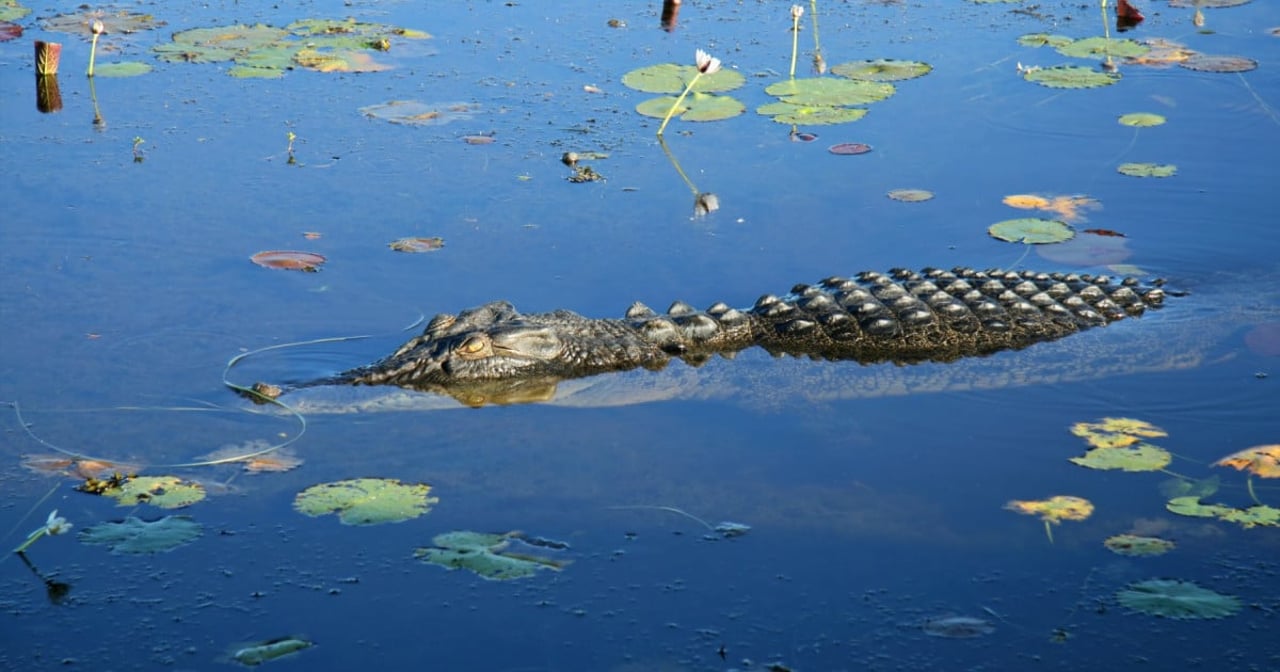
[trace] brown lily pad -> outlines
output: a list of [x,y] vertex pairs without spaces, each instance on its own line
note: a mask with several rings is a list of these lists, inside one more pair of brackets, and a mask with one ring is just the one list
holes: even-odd
[[1203,72],[1226,73],[1237,73],[1251,71],[1258,67],[1257,61],[1245,57],[1235,56],[1200,54],[1198,53],[1179,63],[1180,67]]
[[253,263],[266,268],[289,270],[298,270],[306,272],[315,272],[327,261],[324,256],[316,253],[297,251],[272,250],[256,253],[250,258]]
[[410,237],[399,239],[388,244],[392,250],[401,252],[416,253],[422,253],[435,251],[441,249],[444,245],[444,239],[439,237]]
[[829,148],[830,153],[838,155],[858,155],[868,153],[872,151],[872,146],[865,143],[838,143]]

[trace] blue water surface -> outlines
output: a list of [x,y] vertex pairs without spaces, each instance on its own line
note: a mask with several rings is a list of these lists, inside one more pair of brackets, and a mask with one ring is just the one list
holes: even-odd
[[[887,57],[933,64],[854,124],[796,128],[819,137],[811,143],[754,111],[790,67],[791,14],[782,2],[685,2],[675,28],[662,30],[656,2],[346,2],[249,2],[139,3],[102,8],[150,12],[168,23],[158,31],[104,36],[98,61],[143,60],[156,68],[140,78],[83,77],[89,41],[41,27],[64,6],[31,2],[22,38],[0,44],[1,400],[18,403],[0,421],[0,551],[15,547],[55,509],[76,527],[0,560],[0,661],[6,669],[226,669],[236,648],[280,637],[302,637],[315,647],[266,664],[273,669],[732,670],[1280,669],[1280,531],[1169,513],[1160,487],[1172,474],[1085,470],[1067,461],[1086,449],[1070,426],[1107,417],[1141,418],[1166,430],[1171,473],[1221,480],[1211,502],[1250,506],[1245,475],[1210,463],[1236,450],[1280,442],[1276,331],[1280,316],[1276,185],[1280,183],[1280,7],[1264,0],[1204,11],[1147,0],[1134,39],[1171,39],[1203,53],[1250,57],[1258,69],[1229,74],[1118,63],[1119,83],[1095,90],[1054,90],[1023,81],[1018,68],[1101,64],[1017,44],[1019,35],[1044,32],[1082,38],[1104,33],[1100,6],[1083,2],[993,3],[923,0],[804,3],[798,76],[811,76],[815,8],[826,63]],[[347,335],[373,336],[261,352],[229,371],[234,382],[307,380],[375,360],[397,346],[418,318],[503,298],[529,312],[566,308],[594,317],[619,316],[631,302],[750,305],[760,294],[867,269],[973,266],[1112,273],[1115,261],[1178,292],[1161,311],[1062,341],[978,360],[907,367],[772,358],[763,353],[561,385],[556,403],[463,408],[449,398],[411,399],[410,410],[338,413],[343,394],[319,392],[298,418],[248,404],[221,384],[230,357],[267,346]],[[288,72],[281,79],[233,79],[226,64],[162,63],[149,50],[185,28],[349,17],[425,30],[432,39],[374,55],[395,69],[370,73]],[[105,521],[172,514],[146,505],[131,509],[75,491],[78,480],[23,469],[23,458],[59,449],[202,480],[211,496],[180,512],[205,525],[203,538],[168,553],[130,557],[78,542],[77,532]],[[746,76],[743,116],[708,124],[672,120],[663,146],[634,106],[653,96],[623,86],[626,71],[663,62],[690,63],[703,48]],[[413,551],[449,530],[518,531],[567,543],[568,567],[508,583],[417,562]],[[422,518],[362,528],[294,512],[294,494],[311,485],[360,476],[428,483],[440,501]],[[1128,249],[1124,259],[1062,255],[988,237],[993,222],[1040,214],[1003,205],[1007,194],[1086,195],[1101,204],[1072,226],[1101,250]],[[1114,596],[1131,583],[1157,578],[1183,579],[1241,600],[1239,613],[1219,620],[1176,620],[1128,611]],[[245,474],[234,466],[176,467],[224,446],[290,441],[303,466],[282,474]],[[360,108],[396,100],[478,105],[472,118],[441,125],[397,125],[362,115]],[[31,40],[62,41],[61,111],[37,111]],[[1089,498],[1093,516],[1053,527],[1004,509],[1006,503],[1056,495]],[[317,274],[260,269],[248,257],[272,249],[306,249],[329,259]],[[1161,557],[1120,557],[1101,542],[1124,531],[1157,535],[1178,545]],[[953,616],[986,620],[994,631],[977,638],[934,637],[924,626]],[[564,152],[607,154],[589,161],[607,180],[571,184]],[[446,247],[427,255],[393,253],[387,243],[407,236],[442,236]],[[1127,161],[1177,164],[1170,179],[1126,178],[1115,167]],[[1116,123],[1125,112],[1158,112],[1168,123],[1139,130]],[[893,188],[928,188],[934,200],[904,204],[885,197]],[[1280,506],[1280,488],[1254,477],[1257,498]],[[868,142],[871,154],[837,157],[829,145]],[[695,191],[716,194],[718,210],[695,214]],[[731,539],[706,529],[724,521],[751,526]]]

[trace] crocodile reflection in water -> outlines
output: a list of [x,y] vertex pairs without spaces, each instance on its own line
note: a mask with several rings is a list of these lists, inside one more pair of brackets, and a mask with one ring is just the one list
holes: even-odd
[[553,395],[558,381],[639,368],[658,370],[676,357],[697,367],[716,355],[729,356],[756,345],[773,354],[872,363],[950,362],[1050,341],[1160,307],[1166,295],[1159,281],[1146,284],[1132,278],[1052,273],[958,270],[866,272],[851,278],[828,278],[815,285],[798,285],[786,297],[762,296],[751,309],[737,310],[719,303],[702,312],[678,301],[663,315],[635,303],[622,319],[591,319],[566,310],[523,315],[507,302],[494,302],[455,314],[436,315],[422,333],[379,362],[303,385],[390,385],[445,394],[468,404],[542,401]]

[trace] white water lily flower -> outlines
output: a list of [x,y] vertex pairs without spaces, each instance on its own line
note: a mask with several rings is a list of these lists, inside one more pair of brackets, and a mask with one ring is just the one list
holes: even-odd
[[721,67],[721,60],[713,57],[702,49],[696,50],[695,59],[698,71],[702,74],[707,75],[712,75],[719,71]]
[[798,21],[804,14],[804,10],[803,6],[799,5],[793,5],[791,8],[791,15],[793,19]]
[[47,535],[59,535],[68,532],[73,526],[65,518],[57,516],[57,510],[55,509],[48,516],[44,529]]

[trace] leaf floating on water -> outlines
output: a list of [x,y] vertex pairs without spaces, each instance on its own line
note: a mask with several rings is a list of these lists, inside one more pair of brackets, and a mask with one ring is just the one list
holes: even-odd
[[889,59],[875,59],[871,60],[854,61],[833,66],[830,71],[836,75],[857,80],[885,82],[913,79],[926,75],[933,69],[931,65],[923,62]]
[[437,103],[425,103],[413,100],[399,100],[359,108],[360,113],[371,118],[379,119],[393,123],[414,126],[433,126],[442,125],[461,120],[469,120],[481,107],[477,104],[461,102]]
[[1172,462],[1172,456],[1167,450],[1148,443],[1137,443],[1139,444],[1120,447],[1095,448],[1088,450],[1084,456],[1069,458],[1072,463],[1091,469],[1100,470],[1120,470],[1128,472],[1159,471]]
[[430,506],[439,502],[438,498],[428,496],[431,486],[424,484],[404,484],[395,479],[359,478],[311,486],[298,494],[293,502],[295,510],[309,516],[316,517],[336,512],[344,525],[370,525],[401,522],[418,517],[430,511]]
[[1131,162],[1122,164],[1117,167],[1117,172],[1127,176],[1136,177],[1143,177],[1166,178],[1176,175],[1177,171],[1176,165],[1170,164],[1140,163],[1135,163]]
[[173,42],[156,46],[152,49],[160,60],[168,62],[206,63],[229,61],[254,49],[265,48],[288,36],[289,31],[262,24],[250,25],[239,24],[224,27],[196,28],[173,34]]
[[236,648],[230,656],[232,660],[246,666],[254,666],[292,654],[311,647],[314,643],[295,637],[283,637]]
[[326,258],[322,255],[308,252],[275,250],[256,253],[250,258],[253,263],[266,268],[289,270],[298,270],[306,272],[317,272],[320,266],[326,262]]
[[922,189],[915,189],[906,188],[902,189],[895,189],[888,192],[887,195],[892,200],[903,202],[921,202],[931,200],[934,196],[933,192]]
[[930,636],[955,639],[964,639],[981,637],[995,632],[995,628],[989,621],[980,618],[965,616],[948,616],[926,620],[922,627],[923,631]]
[[94,20],[102,21],[105,35],[124,35],[156,29],[168,25],[165,21],[157,19],[154,15],[122,10],[106,10],[99,12],[77,12],[62,14],[41,20],[42,25],[47,31],[68,33],[86,40],[92,39],[91,25]]
[[1043,33],[1036,33],[1034,34],[1027,34],[1019,37],[1017,41],[1020,45],[1030,47],[1039,47],[1046,46],[1057,48],[1067,45],[1074,41],[1074,38],[1060,35],[1054,35]]
[[1057,214],[1064,222],[1075,222],[1086,219],[1083,210],[1092,210],[1101,208],[1099,202],[1089,196],[1081,195],[1063,195],[1050,198],[1034,194],[1016,194],[1007,196],[1003,199],[1003,203],[1011,207],[1022,209],[1039,209]]
[[1118,122],[1123,125],[1135,127],[1150,127],[1164,124],[1167,120],[1164,116],[1152,113],[1129,113],[1119,117]]
[[1049,68],[1027,69],[1023,74],[1023,79],[1049,88],[1070,89],[1080,89],[1095,88],[1114,84],[1119,81],[1120,77],[1119,73],[1106,73],[1079,66],[1057,66]]
[[1051,525],[1059,524],[1064,520],[1078,521],[1087,519],[1094,512],[1094,505],[1088,500],[1080,497],[1058,495],[1045,500],[1012,500],[1006,503],[1004,509],[1027,515],[1036,515],[1044,522],[1045,531],[1049,541],[1053,543]]
[[1166,503],[1166,509],[1175,514],[1192,517],[1213,518],[1238,524],[1247,529],[1259,526],[1280,526],[1280,509],[1264,505],[1260,505],[1244,508],[1237,508],[1222,504],[1203,503],[1200,497],[1193,495],[1173,498]]
[[1090,445],[1096,448],[1104,448],[1128,446],[1138,442],[1142,438],[1159,438],[1169,436],[1164,430],[1148,422],[1132,418],[1106,417],[1097,423],[1083,422],[1075,423],[1071,428],[1072,434],[1082,438]]
[[117,62],[115,63],[106,63],[100,64],[95,67],[95,76],[104,77],[122,78],[138,76],[146,74],[152,71],[152,66],[146,63],[136,62]]
[[[519,533],[493,534],[465,531],[456,531],[438,535],[432,539],[433,547],[420,547],[415,550],[414,557],[425,563],[437,565],[451,570],[466,569],[488,580],[510,580],[531,576],[542,569],[559,571],[568,565],[569,561],[515,551],[511,548],[513,541],[517,541],[523,536]],[[538,548],[567,548],[567,544],[553,543],[539,540]]]
[[1198,53],[1182,44],[1165,38],[1150,38],[1142,42],[1150,48],[1148,52],[1140,56],[1125,59],[1125,64],[1160,68],[1166,68],[1185,61]]
[[795,105],[837,106],[865,105],[884,100],[895,94],[896,89],[893,84],[826,77],[778,81],[766,88],[766,93],[779,98],[783,102]]
[[141,504],[147,504],[166,509],[182,508],[203,500],[207,496],[203,486],[193,481],[187,481],[175,476],[131,476],[119,479],[109,479],[107,486],[96,491],[87,487],[80,487],[81,491],[90,492],[115,499],[119,506],[135,506]]
[[82,543],[108,546],[115,554],[149,554],[169,551],[190,543],[202,535],[203,527],[187,516],[169,516],[153,521],[145,521],[130,515],[122,521],[102,523],[83,530],[78,534]]
[[[0,21],[0,42],[7,42],[21,37],[23,33],[23,29],[21,25],[7,21]],[[0,6],[0,13],[6,8]]]
[[1002,221],[992,225],[988,230],[989,235],[999,240],[1010,242],[1020,242],[1028,244],[1045,244],[1056,243],[1069,240],[1074,236],[1074,231],[1064,222],[1056,220],[1049,220],[1037,218],[1020,218]]
[[1145,557],[1163,555],[1174,548],[1174,542],[1155,537],[1143,536],[1131,534],[1121,534],[1107,538],[1103,544],[1111,551],[1120,555],[1140,557]]
[[1207,55],[1198,53],[1178,63],[1182,67],[1197,71],[1219,73],[1239,73],[1251,71],[1258,67],[1257,61],[1245,57],[1237,56]]
[[392,66],[375,61],[372,55],[361,51],[348,49],[326,50],[305,48],[297,52],[293,59],[295,63],[304,68],[320,72],[374,72],[390,70]]
[[860,119],[867,114],[868,110],[864,108],[844,107],[837,107],[821,105],[801,105],[784,102],[777,102],[758,107],[756,113],[771,117],[774,122],[790,125],[828,125],[852,122]]
[[[680,94],[699,71],[696,67],[671,63],[667,63],[638,68],[623,75],[622,82],[625,86],[641,92]],[[745,82],[745,78],[740,72],[727,68],[723,68],[713,74],[698,77],[692,91],[696,93],[711,93],[731,91],[741,87]]]
[[[729,96],[700,93],[695,92],[687,96],[672,116],[687,121],[717,121],[738,116],[745,112],[745,106],[739,101]],[[645,101],[636,106],[636,111],[645,116],[663,119],[678,99],[674,96],[666,96]]]
[[1116,58],[1134,58],[1142,56],[1149,51],[1150,47],[1131,39],[1120,39],[1100,37],[1094,37],[1077,40],[1055,48],[1061,54],[1068,57],[1093,59],[1109,57]]
[[1185,478],[1174,478],[1164,481],[1158,486],[1162,495],[1171,500],[1177,498],[1191,496],[1198,500],[1212,495],[1217,492],[1220,486],[1220,478],[1216,475],[1208,478],[1198,480]]
[[829,147],[829,153],[837,155],[859,155],[871,152],[873,148],[869,144],[863,143],[839,143]]
[[29,15],[32,10],[19,4],[18,0],[0,0],[0,20],[9,21],[14,21]]
[[1240,599],[1202,588],[1193,582],[1168,579],[1154,579],[1133,584],[1115,594],[1121,605],[1136,612],[1174,619],[1217,619],[1236,614],[1241,608]]
[[435,251],[444,248],[444,239],[440,237],[409,237],[396,240],[388,244],[391,249],[396,251],[410,253],[422,253]]
[[1280,478],[1280,444],[1270,444],[1251,447],[1231,454],[1215,462],[1213,466],[1228,466],[1264,478]]

